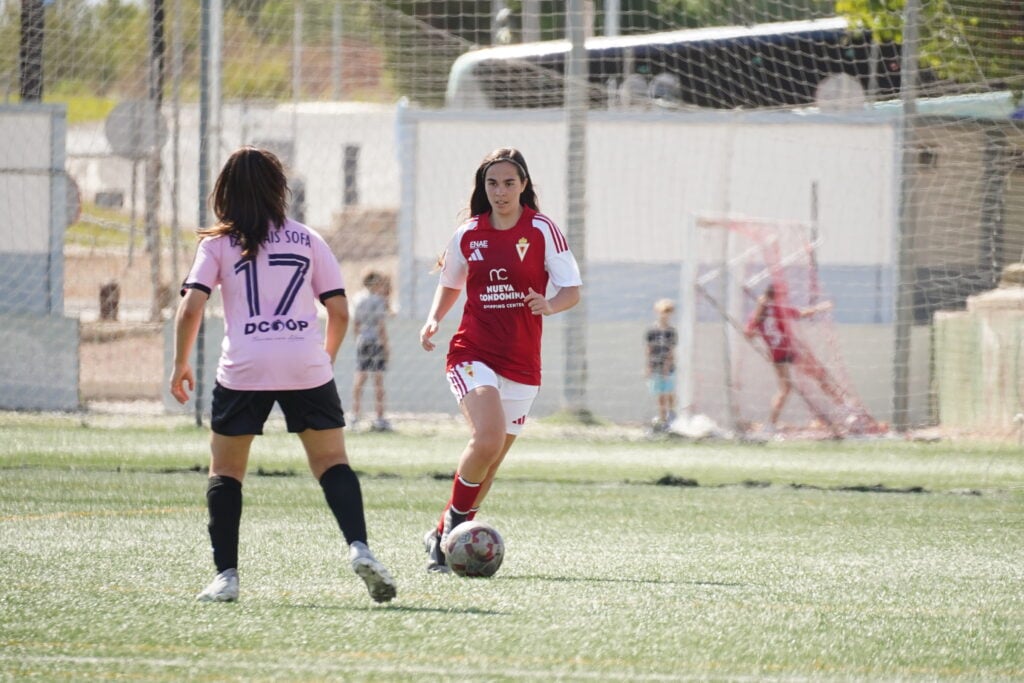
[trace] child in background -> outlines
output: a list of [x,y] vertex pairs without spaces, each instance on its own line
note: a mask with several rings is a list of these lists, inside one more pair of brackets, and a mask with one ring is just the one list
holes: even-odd
[[674,300],[665,298],[655,302],[654,307],[656,318],[655,324],[647,330],[645,337],[646,343],[646,374],[651,394],[656,397],[658,413],[653,422],[653,428],[657,431],[665,431],[675,418],[675,351],[678,341],[678,335],[675,327],[671,325],[671,318],[675,310]]
[[353,390],[353,425],[361,413],[362,393],[368,377],[373,377],[376,417],[369,428],[373,431],[391,431],[391,425],[385,417],[385,395],[384,380],[389,354],[386,320],[390,312],[388,300],[390,293],[390,282],[387,276],[376,270],[369,270],[364,275],[362,282],[364,289],[357,294],[353,303],[353,319],[356,342],[356,371]]

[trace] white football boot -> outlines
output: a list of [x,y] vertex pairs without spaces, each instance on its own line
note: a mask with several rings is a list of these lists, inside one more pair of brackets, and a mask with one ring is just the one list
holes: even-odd
[[211,583],[201,592],[197,596],[197,600],[203,602],[232,602],[237,600],[239,595],[239,581],[237,569],[231,568],[219,573],[218,573]]
[[353,572],[364,581],[371,597],[376,602],[381,603],[391,601],[396,595],[396,585],[388,570],[376,559],[365,543],[357,541],[350,544],[350,561]]

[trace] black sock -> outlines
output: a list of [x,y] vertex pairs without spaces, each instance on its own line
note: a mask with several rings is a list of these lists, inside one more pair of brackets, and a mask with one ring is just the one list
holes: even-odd
[[218,573],[231,568],[237,568],[238,562],[239,529],[242,510],[242,485],[240,481],[230,477],[218,475],[209,478],[206,496],[209,515],[208,529],[213,551],[213,557]]
[[328,469],[319,479],[325,498],[348,544],[358,541],[366,543],[367,533],[360,485],[357,476],[348,464],[339,464]]

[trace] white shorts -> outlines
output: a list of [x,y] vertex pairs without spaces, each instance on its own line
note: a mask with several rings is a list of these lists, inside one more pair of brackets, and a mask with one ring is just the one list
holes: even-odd
[[500,376],[484,363],[477,361],[460,363],[447,372],[447,376],[452,393],[460,403],[466,394],[478,387],[491,386],[498,389],[506,419],[506,433],[512,435],[520,434],[533,403],[539,392],[539,386],[522,384]]

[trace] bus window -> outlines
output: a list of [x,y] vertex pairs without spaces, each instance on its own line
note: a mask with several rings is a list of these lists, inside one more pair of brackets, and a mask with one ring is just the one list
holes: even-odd
[[[812,105],[820,81],[833,74],[847,74],[859,80],[864,88],[876,84],[876,95],[888,96],[899,91],[899,51],[895,44],[881,44],[873,61],[870,36],[866,31],[850,31],[845,18],[837,18],[750,26],[695,29],[628,36],[591,38],[586,41],[590,106],[597,109],[612,106],[661,106],[723,109]],[[563,106],[565,60],[571,46],[565,40],[487,48],[467,53],[458,58],[450,71],[446,103],[451,108],[536,108]]]

